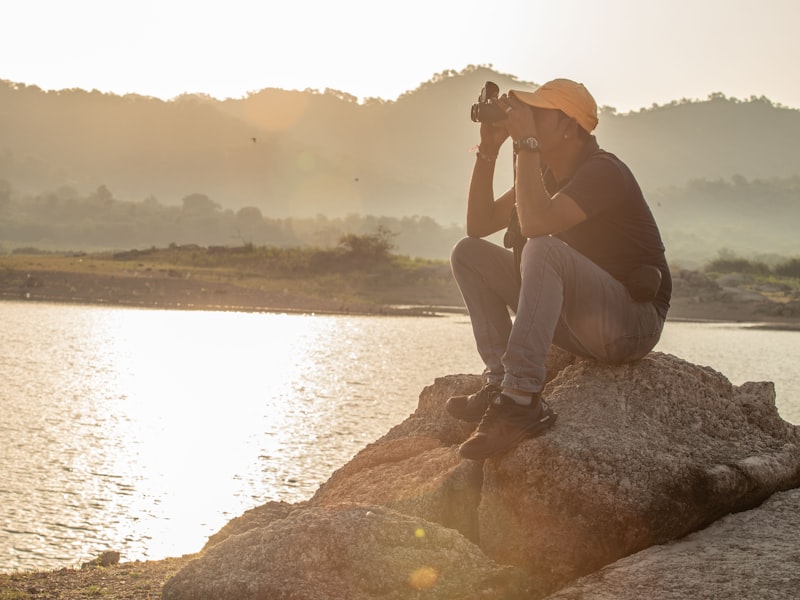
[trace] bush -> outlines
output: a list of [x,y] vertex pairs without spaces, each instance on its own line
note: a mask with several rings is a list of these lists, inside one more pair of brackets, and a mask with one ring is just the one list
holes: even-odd
[[710,262],[705,268],[705,272],[728,273],[740,273],[756,275],[766,275],[770,274],[770,269],[764,262],[752,261],[743,258],[729,257],[720,257]]
[[776,275],[788,277],[800,278],[800,258],[792,258],[787,261],[775,266],[774,271]]
[[394,246],[391,239],[395,234],[385,227],[380,225],[375,234],[368,234],[362,235],[352,234],[344,234],[339,240],[339,246],[344,249],[349,256],[356,258],[378,260],[383,260],[388,259],[390,251]]

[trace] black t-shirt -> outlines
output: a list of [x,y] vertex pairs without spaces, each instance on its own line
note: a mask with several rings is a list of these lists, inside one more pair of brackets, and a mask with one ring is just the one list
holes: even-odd
[[570,179],[558,191],[571,197],[587,215],[587,220],[555,236],[562,240],[586,256],[621,282],[626,283],[632,271],[639,267],[647,265],[658,267],[662,275],[660,287],[653,302],[660,315],[666,318],[672,289],[672,282],[664,251],[664,246],[655,220],[635,178],[627,166],[613,154],[596,148],[580,165]]

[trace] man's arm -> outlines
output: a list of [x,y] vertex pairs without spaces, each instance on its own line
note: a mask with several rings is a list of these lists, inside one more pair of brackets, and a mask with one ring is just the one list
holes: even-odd
[[522,235],[528,238],[558,233],[574,226],[587,219],[586,212],[567,194],[558,193],[551,197],[546,190],[540,172],[540,156],[538,152],[520,152],[517,157],[516,182],[516,201]]
[[495,165],[495,161],[477,157],[473,171],[469,189],[467,209],[467,234],[471,237],[484,237],[492,234],[504,228],[508,225],[515,198],[514,189],[509,190],[497,199],[494,199],[493,180]]

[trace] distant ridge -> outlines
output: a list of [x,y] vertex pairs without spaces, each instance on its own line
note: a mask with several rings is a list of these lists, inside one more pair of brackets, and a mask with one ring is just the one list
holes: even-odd
[[[473,161],[469,150],[478,140],[477,126],[469,121],[468,111],[486,80],[496,81],[502,89],[537,86],[484,66],[471,66],[459,72],[445,71],[393,101],[370,99],[360,105],[354,97],[334,89],[321,92],[265,89],[241,99],[218,100],[204,95],[184,95],[169,101],[138,95],[119,96],[75,89],[45,92],[39,88],[0,80],[0,196],[20,198],[58,191],[62,195],[84,196],[102,185],[117,200],[138,203],[148,200],[178,206],[188,194],[202,193],[223,209],[257,208],[267,218],[362,215],[379,215],[398,218],[424,216],[445,224],[463,222],[465,193]],[[695,180],[788,180],[800,176],[800,111],[775,105],[765,98],[732,99],[716,94],[703,101],[682,101],[623,114],[603,107],[597,132],[600,144],[629,163],[647,195],[668,203]],[[511,164],[503,174],[504,154],[499,167],[503,186],[511,184]],[[790,194],[787,206],[796,207],[800,200]]]

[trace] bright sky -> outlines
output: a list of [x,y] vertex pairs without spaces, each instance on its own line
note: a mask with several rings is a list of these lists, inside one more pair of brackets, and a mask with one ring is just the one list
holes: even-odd
[[235,99],[267,87],[290,89],[337,89],[361,98],[376,97],[393,100],[444,70],[460,71],[468,65],[491,65],[497,70],[537,84],[562,75],[585,83],[600,105],[612,106],[623,112],[683,98],[704,99],[713,91],[744,100],[754,94],[794,108],[800,108],[800,37],[799,0],[399,0],[134,0],[0,0],[3,25],[0,37],[0,79],[35,85],[47,90],[78,87],[122,94],[129,92],[169,99],[185,92]]

